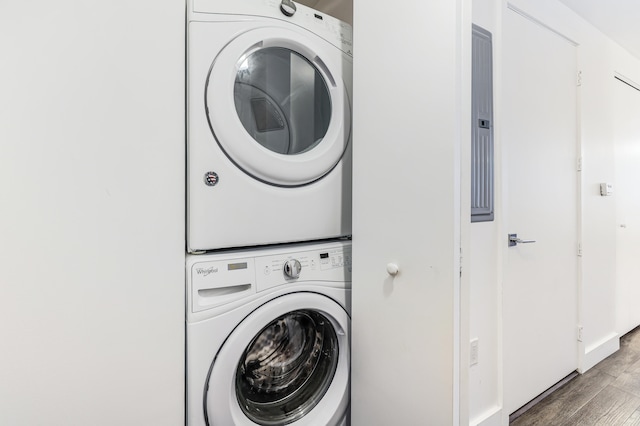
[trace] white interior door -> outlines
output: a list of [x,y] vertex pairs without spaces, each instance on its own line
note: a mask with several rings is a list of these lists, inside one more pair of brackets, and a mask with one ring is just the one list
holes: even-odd
[[468,183],[463,190],[460,177],[461,151],[470,157],[471,95],[462,82],[470,80],[471,38],[470,1],[454,2],[447,0],[412,0],[402,5],[409,11],[401,20],[389,19],[388,2],[380,0],[358,0],[354,6],[355,17],[354,40],[359,40],[354,58],[353,159],[353,251],[351,420],[354,426],[385,425],[441,425],[468,424],[464,411],[467,405],[458,346],[469,318],[460,306],[465,290],[460,284],[460,242],[464,237],[460,214],[461,204],[471,199]]
[[640,286],[637,279],[640,274],[640,264],[637,256],[640,239],[640,176],[640,123],[637,118],[640,110],[640,91],[622,82],[616,82],[614,94],[615,98],[614,120],[615,138],[615,180],[614,193],[617,215],[616,259],[617,265],[616,273],[617,311],[616,309],[618,333],[623,334],[640,325],[640,311],[637,306],[640,295]]
[[506,258],[503,295],[504,400],[506,413],[510,414],[577,368],[577,204],[576,131],[577,107],[576,89],[577,53],[575,45],[555,32],[509,9],[504,18],[503,59],[503,134],[506,231],[536,242],[507,248],[508,236],[504,236]]

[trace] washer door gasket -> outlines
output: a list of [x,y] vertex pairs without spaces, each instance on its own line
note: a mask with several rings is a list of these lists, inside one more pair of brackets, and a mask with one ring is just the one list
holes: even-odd
[[346,415],[349,400],[350,359],[349,352],[349,340],[350,318],[342,306],[327,296],[311,292],[288,293],[267,302],[246,316],[233,330],[219,350],[211,364],[204,388],[204,412],[207,425],[229,424],[270,426],[291,424],[300,425],[337,425]]
[[260,425],[283,425],[291,423],[305,416],[322,399],[333,379],[337,366],[339,354],[339,347],[336,333],[330,321],[323,314],[310,310],[299,310],[285,314],[274,320],[256,335],[243,354],[236,370],[236,393],[240,407],[248,418]]

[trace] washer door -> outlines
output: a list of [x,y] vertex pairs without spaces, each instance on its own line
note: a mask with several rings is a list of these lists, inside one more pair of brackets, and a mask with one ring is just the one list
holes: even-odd
[[232,162],[247,174],[263,182],[278,186],[301,186],[319,179],[333,169],[343,156],[350,138],[351,126],[351,109],[345,85],[342,79],[343,56],[339,50],[330,47],[323,41],[292,30],[281,28],[258,28],[244,33],[232,40],[214,59],[207,78],[205,100],[205,106],[210,127],[218,144]]
[[328,297],[314,293],[294,293],[277,298],[261,306],[244,319],[229,336],[212,362],[205,392],[205,416],[208,425],[336,425],[344,418],[349,400],[349,317],[342,307]]

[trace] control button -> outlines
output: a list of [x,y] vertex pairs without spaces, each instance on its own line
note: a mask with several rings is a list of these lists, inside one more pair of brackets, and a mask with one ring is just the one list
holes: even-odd
[[292,0],[282,0],[280,7],[281,12],[285,15],[285,16],[290,17],[294,15],[297,9],[295,5]]
[[219,181],[219,177],[217,173],[212,171],[210,171],[205,173],[204,178],[204,183],[208,186],[213,186],[217,185]]
[[300,263],[297,259],[290,259],[285,262],[283,268],[284,275],[292,279],[296,279],[299,277],[302,267]]
[[264,274],[267,275],[269,275],[271,271],[270,267],[269,266],[265,266],[264,270]]

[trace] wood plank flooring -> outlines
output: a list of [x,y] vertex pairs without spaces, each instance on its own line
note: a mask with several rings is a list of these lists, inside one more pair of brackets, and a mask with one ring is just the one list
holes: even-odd
[[578,376],[548,396],[509,424],[516,426],[538,425],[543,426],[587,426],[591,425],[622,426],[640,425],[640,326],[621,338],[619,351],[607,358],[584,374]]

